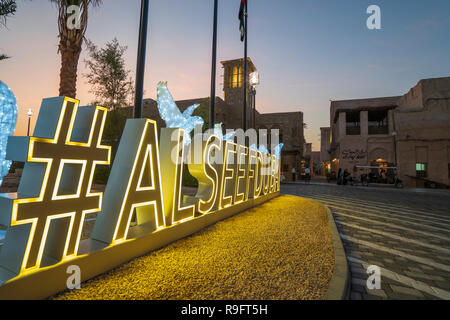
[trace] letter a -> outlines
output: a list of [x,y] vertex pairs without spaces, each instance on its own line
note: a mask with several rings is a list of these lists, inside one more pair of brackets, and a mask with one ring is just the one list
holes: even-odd
[[159,151],[156,128],[156,122],[148,119],[128,119],[119,146],[104,195],[103,208],[97,219],[92,235],[93,239],[110,244],[127,240],[129,228],[132,220],[136,221],[137,225],[141,225],[144,231],[150,233],[165,226],[162,189],[161,185],[159,161]]
[[381,28],[381,10],[379,6],[375,5],[372,5],[367,8],[367,14],[371,14],[373,15],[369,16],[366,23],[369,30],[373,30],[375,29],[380,30]]
[[370,276],[368,278],[366,282],[367,288],[370,290],[377,289],[381,289],[381,272],[379,267],[374,265],[372,265],[367,268],[367,272]]

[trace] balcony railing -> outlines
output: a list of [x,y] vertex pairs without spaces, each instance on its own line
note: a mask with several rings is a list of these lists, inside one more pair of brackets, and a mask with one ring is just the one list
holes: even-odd
[[361,130],[360,127],[361,126],[352,126],[350,127],[346,127],[346,135],[360,135]]
[[368,134],[371,135],[388,134],[389,132],[388,126],[369,126],[368,129]]

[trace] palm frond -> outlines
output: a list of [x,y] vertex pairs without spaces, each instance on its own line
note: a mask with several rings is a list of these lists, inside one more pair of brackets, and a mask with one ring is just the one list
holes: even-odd
[[12,15],[16,12],[17,7],[16,2],[15,0],[0,0],[0,25],[6,26],[6,18]]

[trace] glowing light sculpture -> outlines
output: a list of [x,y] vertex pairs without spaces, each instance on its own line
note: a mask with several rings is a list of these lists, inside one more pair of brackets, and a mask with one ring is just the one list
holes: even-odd
[[179,128],[184,129],[184,145],[189,145],[191,141],[190,133],[194,130],[195,126],[198,125],[203,126],[204,122],[202,118],[198,116],[191,116],[195,110],[200,105],[196,104],[189,107],[182,113],[181,113],[167,87],[167,82],[159,82],[157,86],[157,100],[158,110],[161,117],[165,122],[167,128]]
[[6,155],[6,148],[8,137],[13,135],[15,129],[17,117],[17,108],[18,110],[16,99],[13,93],[9,87],[4,83],[0,80],[0,186],[3,178],[8,172],[12,161],[5,159]]
[[275,155],[277,159],[281,159],[281,154],[282,148],[285,146],[283,145],[285,144],[281,143],[275,147],[274,150],[274,155]]
[[259,150],[261,153],[269,154],[269,152],[265,145],[260,145]]
[[235,131],[231,131],[224,135],[223,136],[222,123],[218,123],[214,125],[214,129],[213,130],[214,134],[222,138],[222,140],[227,141],[233,142],[235,137],[236,133]]

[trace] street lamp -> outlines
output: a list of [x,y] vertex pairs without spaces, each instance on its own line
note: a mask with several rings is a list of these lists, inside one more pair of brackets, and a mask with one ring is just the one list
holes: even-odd
[[250,74],[250,82],[251,88],[250,92],[252,105],[252,116],[253,128],[256,129],[256,86],[260,84],[259,73],[256,71]]
[[395,131],[393,132],[392,133],[393,140],[394,146],[394,154],[395,160],[394,158],[395,163],[395,167],[397,167],[397,140],[396,142],[397,132]]
[[27,113],[28,117],[28,123],[27,136],[30,136],[30,125],[31,117],[33,114],[32,110],[31,109],[30,107]]

